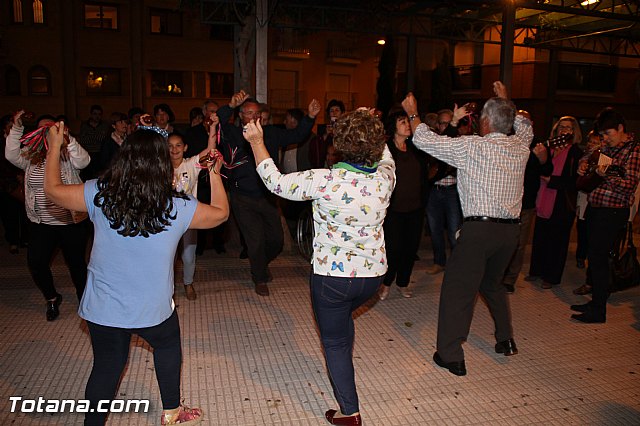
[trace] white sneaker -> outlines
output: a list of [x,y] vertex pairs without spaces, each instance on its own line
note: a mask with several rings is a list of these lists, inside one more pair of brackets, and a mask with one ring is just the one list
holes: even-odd
[[390,287],[383,284],[379,292],[379,298],[380,300],[384,300],[388,297],[390,289]]
[[398,287],[397,286],[398,290],[404,298],[411,298],[412,296],[412,291],[407,287]]

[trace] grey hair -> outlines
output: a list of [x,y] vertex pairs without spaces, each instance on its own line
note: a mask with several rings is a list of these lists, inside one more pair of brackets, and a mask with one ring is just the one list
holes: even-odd
[[486,101],[481,113],[481,120],[486,118],[491,132],[496,132],[504,134],[509,134],[512,130],[516,113],[516,107],[510,100],[502,98],[494,97]]

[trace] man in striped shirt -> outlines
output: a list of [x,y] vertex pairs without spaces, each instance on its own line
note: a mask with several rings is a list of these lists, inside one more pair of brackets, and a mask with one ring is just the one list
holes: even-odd
[[519,219],[523,190],[524,171],[529,155],[529,146],[533,137],[531,122],[525,116],[517,115],[515,105],[508,100],[505,86],[500,82],[494,82],[494,90],[497,96],[486,101],[480,117],[480,135],[470,135],[453,138],[438,135],[419,120],[416,100],[410,92],[401,104],[409,116],[414,134],[413,141],[416,147],[457,168],[458,188],[464,220],[457,243],[446,269],[440,296],[437,350],[433,357],[436,364],[459,376],[466,374],[462,343],[467,339],[478,292],[483,296],[495,321],[496,352],[511,356],[517,353],[511,323],[511,316],[505,289],[501,282],[505,270],[517,245],[519,233]]
[[[604,178],[601,184],[589,194],[586,214],[588,242],[588,251],[587,256],[593,284],[592,301],[581,305],[572,305],[571,309],[580,313],[573,314],[572,318],[585,323],[604,323],[606,319],[606,306],[609,295],[610,272],[609,254],[619,233],[627,224],[630,208],[634,201],[634,194],[640,178],[640,150],[632,134],[627,132],[625,120],[621,114],[611,108],[605,108],[596,116],[595,127],[606,145],[602,149],[601,153],[613,159],[611,165],[618,166],[624,169],[624,176],[607,175],[607,166],[598,166],[594,171]],[[589,166],[587,160],[592,153],[587,153],[581,162],[578,173],[584,176]]]

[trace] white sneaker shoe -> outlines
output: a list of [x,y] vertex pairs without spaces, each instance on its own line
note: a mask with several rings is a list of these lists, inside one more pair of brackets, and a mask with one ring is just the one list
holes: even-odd
[[385,300],[388,296],[389,295],[390,287],[386,285],[383,284],[379,292],[379,298],[381,301]]
[[397,286],[398,290],[404,298],[411,298],[412,296],[412,291],[407,287],[398,287]]

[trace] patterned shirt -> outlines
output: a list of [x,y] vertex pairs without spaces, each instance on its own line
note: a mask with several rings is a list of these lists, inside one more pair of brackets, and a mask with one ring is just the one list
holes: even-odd
[[315,273],[319,275],[346,277],[372,277],[384,275],[387,270],[383,226],[382,226],[395,184],[395,162],[386,146],[382,158],[374,172],[367,173],[346,163],[338,163],[331,169],[316,169],[283,175],[279,171],[271,158],[262,161],[257,167],[257,171],[264,183],[270,191],[284,198],[297,201],[312,200],[314,227],[314,251],[311,262]]
[[498,218],[513,219],[519,218],[522,203],[524,172],[529,155],[529,145],[533,138],[531,122],[523,116],[517,115],[514,124],[515,134],[510,136],[499,133],[491,133],[484,136],[470,135],[453,138],[436,134],[423,123],[417,126],[413,140],[415,146],[458,169],[457,176],[457,186],[464,216],[486,216]]
[[634,194],[640,178],[640,148],[639,144],[634,143],[634,138],[632,134],[627,134],[629,140],[621,146],[612,148],[608,146],[602,147],[601,152],[613,159],[612,165],[620,165],[625,171],[625,177],[609,176],[605,177],[604,182],[591,192],[588,196],[589,205],[594,207],[623,208],[630,207],[634,202]]

